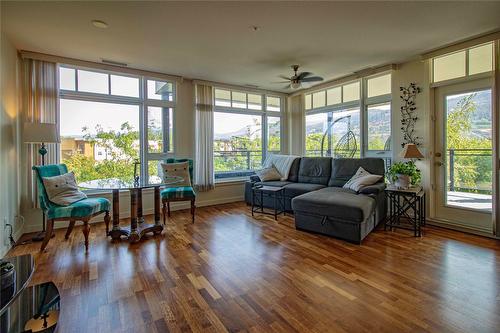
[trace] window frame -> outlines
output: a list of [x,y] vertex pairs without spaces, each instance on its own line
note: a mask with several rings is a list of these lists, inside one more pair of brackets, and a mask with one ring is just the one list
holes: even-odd
[[[234,89],[223,87],[214,86],[213,92],[214,104],[214,112],[221,113],[236,114],[257,116],[261,116],[261,154],[262,162],[264,162],[268,153],[268,117],[280,117],[280,154],[283,150],[283,127],[284,129],[283,122],[284,99],[281,95],[264,92],[247,91],[238,89]],[[242,93],[246,94],[246,108],[243,108],[215,105],[215,90],[224,90],[230,92],[230,103],[232,106],[232,98],[233,92]],[[245,177],[252,175],[255,173],[251,168],[246,170],[230,171],[215,171],[215,177],[216,181]],[[261,95],[261,110],[251,109],[248,108],[248,94],[257,95]],[[267,97],[279,98],[280,102],[280,111],[273,111],[267,110]]]
[[[58,108],[57,112],[59,120],[59,111],[60,99],[78,100],[92,102],[100,102],[114,104],[119,104],[134,105],[139,107],[139,153],[141,165],[140,172],[140,176],[144,179],[149,179],[148,166],[150,161],[160,161],[175,156],[175,138],[176,118],[175,114],[177,97],[177,82],[174,80],[168,80],[151,76],[130,74],[117,71],[111,71],[76,65],[57,63]],[[162,119],[163,139],[163,152],[159,153],[150,153],[148,145],[148,107],[160,107],[167,116]],[[99,73],[108,74],[108,93],[106,94],[78,91],[78,70],[82,70]],[[138,87],[139,97],[116,95],[111,95],[111,75],[123,76],[138,79]],[[147,81],[155,81],[168,82],[172,84],[172,101],[156,100],[147,98]],[[61,89],[59,79],[60,68],[67,68],[75,70],[75,90]],[[169,122],[170,119],[168,109],[172,108],[172,133],[170,133]],[[58,127],[62,126],[58,120]],[[172,142],[170,142],[170,136],[172,136]]]
[[[394,143],[394,136],[392,135],[393,123],[392,91],[392,72],[382,72],[377,74],[365,77],[362,79],[363,113],[362,117],[365,125],[362,130],[362,137],[364,157],[381,157],[388,158],[392,157],[392,152],[394,148],[393,141]],[[391,114],[389,127],[390,129],[390,150],[372,150],[368,149],[368,128],[369,124],[368,119],[368,109],[369,107],[383,104],[389,104],[391,108],[389,113]],[[386,75],[391,74],[391,93],[370,97],[368,97],[368,80]]]
[[[472,80],[487,78],[492,76],[494,72],[495,66],[494,61],[495,43],[491,41],[475,45],[451,52],[430,58],[429,64],[430,78],[431,82],[430,86],[431,88],[450,85],[456,84]],[[446,80],[436,81],[434,79],[434,60],[436,59],[445,57],[454,54],[461,52],[465,52],[465,74],[466,75]],[[490,44],[492,45],[492,70],[475,74],[469,74],[470,69],[470,65],[469,61],[470,59],[469,54],[471,49],[473,49]]]

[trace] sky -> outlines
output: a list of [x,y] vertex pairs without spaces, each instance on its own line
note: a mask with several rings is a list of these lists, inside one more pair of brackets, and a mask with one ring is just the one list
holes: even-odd
[[103,103],[64,99],[60,99],[60,131],[61,136],[83,136],[82,127],[87,126],[91,133],[95,133],[95,126],[99,124],[103,125],[104,130],[119,130],[120,126],[125,122],[129,122],[135,129],[139,129],[139,106],[131,105]]
[[[90,133],[95,133],[95,127],[100,124],[104,130],[113,130],[118,131],[123,123],[127,122],[132,125],[135,129],[139,130],[139,105],[94,102],[66,99],[60,99],[60,124],[61,136],[83,136],[82,127],[89,127]],[[110,89],[112,95],[132,97],[139,98],[139,78],[117,75],[109,75],[110,82],[108,82],[108,74],[90,71],[81,70],[77,70],[78,76],[78,90],[84,92],[104,94],[108,94]],[[61,89],[70,90],[74,91],[77,84],[75,81],[76,75],[75,69],[62,67],[60,69],[60,85]],[[157,93],[157,88],[172,84],[164,82],[148,80],[147,93],[149,99],[159,100],[163,97]],[[155,122],[161,124],[159,117],[158,107],[149,107],[150,112],[148,118],[149,124],[154,117]]]

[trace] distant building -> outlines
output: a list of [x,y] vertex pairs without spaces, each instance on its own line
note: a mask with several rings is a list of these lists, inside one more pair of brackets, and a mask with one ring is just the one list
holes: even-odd
[[[82,137],[61,137],[61,149],[62,159],[66,159],[76,154],[80,154],[92,158],[96,161],[100,161],[107,160],[112,158],[112,154],[119,155],[121,154],[121,150],[114,147],[111,148],[102,146],[97,143],[92,143],[86,140]],[[148,143],[151,150],[157,152],[160,148],[160,143],[156,141],[150,140]],[[138,139],[132,143],[132,147],[139,150],[140,143]]]
[[81,154],[88,157],[94,157],[94,145],[87,141],[82,137],[61,137],[61,153],[63,159],[69,158],[75,154]]

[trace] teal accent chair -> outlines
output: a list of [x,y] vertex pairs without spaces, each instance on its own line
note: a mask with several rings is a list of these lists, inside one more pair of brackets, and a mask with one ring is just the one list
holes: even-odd
[[[191,201],[191,209],[192,221],[194,224],[195,218],[195,211],[196,207],[195,203],[196,197],[196,193],[192,186],[182,186],[180,187],[168,187],[162,190],[160,194],[162,201],[163,221],[164,225],[166,221],[166,215],[171,216],[170,209],[170,202],[181,201]],[[175,163],[188,162],[189,166],[189,172],[192,185],[193,181],[193,159],[181,159],[169,158],[163,161],[166,163]]]
[[109,228],[110,217],[109,213],[110,207],[110,201],[104,198],[88,198],[77,201],[68,206],[60,206],[49,201],[43,182],[42,177],[51,177],[61,175],[68,172],[66,164],[54,164],[56,165],[34,166],[32,168],[36,174],[39,201],[41,208],[47,219],[47,230],[40,251],[43,252],[49,241],[52,235],[55,221],[69,221],[69,225],[64,238],[68,239],[72,231],[76,221],[83,221],[83,232],[85,239],[85,249],[88,253],[88,238],[90,230],[89,221],[92,217],[105,213],[104,219],[106,224],[106,229]]

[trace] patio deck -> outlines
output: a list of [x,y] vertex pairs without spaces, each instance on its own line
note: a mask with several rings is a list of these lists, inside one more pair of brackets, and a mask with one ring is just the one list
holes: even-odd
[[473,209],[487,211],[492,211],[492,196],[490,195],[472,193],[462,192],[449,191],[447,194],[448,205],[453,206],[457,206],[459,207]]

